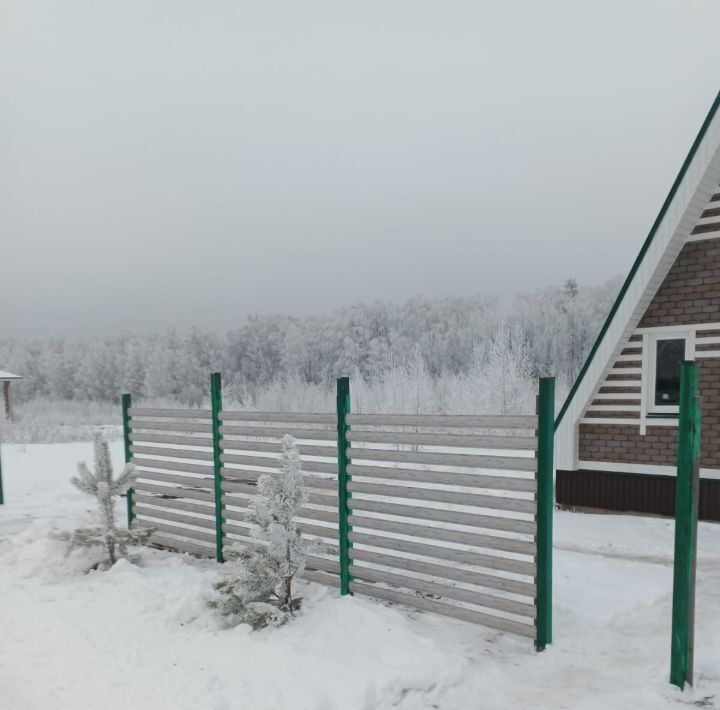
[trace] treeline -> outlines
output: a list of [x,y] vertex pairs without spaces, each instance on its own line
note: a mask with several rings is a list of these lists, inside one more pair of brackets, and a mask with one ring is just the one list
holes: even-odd
[[420,363],[430,379],[478,373],[478,358],[484,358],[500,342],[521,359],[532,375],[556,375],[565,386],[575,378],[620,285],[616,280],[599,287],[580,287],[570,279],[564,285],[517,297],[511,307],[502,308],[492,299],[481,297],[429,299],[418,296],[400,305],[382,302],[345,307],[326,315],[301,318],[285,316],[252,316],[239,328],[222,334],[194,329],[183,335],[174,330],[151,336],[118,336],[113,338],[70,340],[56,338],[26,341],[0,340],[0,368],[25,376],[15,389],[19,401],[39,398],[104,402],[115,402],[121,392],[131,392],[138,399],[171,400],[195,407],[207,400],[208,372],[222,371],[227,394],[239,403],[251,401],[283,380],[325,386],[338,376],[352,373],[355,378],[377,378],[378,374],[408,363]]

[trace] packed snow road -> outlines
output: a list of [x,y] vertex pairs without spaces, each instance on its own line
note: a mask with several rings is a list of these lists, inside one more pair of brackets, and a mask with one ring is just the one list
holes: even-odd
[[[421,614],[362,598],[339,598],[336,591],[310,584],[303,585],[304,607],[294,622],[274,631],[247,633],[243,628],[223,629],[206,603],[222,570],[212,562],[154,550],[142,550],[134,564],[122,561],[108,572],[81,573],[88,563],[81,552],[65,557],[63,543],[51,537],[53,529],[87,524],[93,503],[69,485],[77,460],[93,456],[90,444],[57,444],[2,448],[7,504],[0,509],[0,710],[205,710],[290,710],[431,710],[500,710],[527,708],[589,710],[703,707],[720,708],[720,526],[700,525],[695,688],[682,693],[668,684],[672,538],[672,521],[635,517],[558,514],[556,518],[555,644],[537,655],[527,640],[427,614]],[[119,464],[121,445],[113,449]]]

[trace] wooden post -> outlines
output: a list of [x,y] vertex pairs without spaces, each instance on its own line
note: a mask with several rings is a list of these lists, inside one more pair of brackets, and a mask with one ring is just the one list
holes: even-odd
[[536,633],[535,644],[538,651],[544,650],[547,644],[552,643],[552,602],[554,471],[553,451],[554,447],[555,382],[554,378],[541,378],[539,382],[539,392],[537,400],[538,428],[537,470],[536,563]]
[[347,438],[348,427],[346,418],[350,411],[350,397],[349,378],[344,377],[337,379],[337,440],[338,474],[339,533],[339,555],[340,589],[341,596],[350,594],[350,584],[351,578],[349,568],[351,564],[350,554],[352,543],[349,539],[349,534],[352,529],[348,522],[350,512],[348,502],[352,494],[348,490],[347,484],[350,478],[347,472],[347,467],[350,462],[348,455],[348,450],[350,443]]
[[702,428],[701,413],[698,391],[698,365],[689,361],[681,364],[681,376],[677,452],[677,467],[675,513],[675,533],[670,682],[683,690],[685,683],[692,686],[693,678],[696,564],[700,449]]

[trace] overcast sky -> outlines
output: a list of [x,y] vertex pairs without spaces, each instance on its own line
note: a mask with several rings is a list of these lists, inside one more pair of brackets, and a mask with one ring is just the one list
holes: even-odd
[[194,0],[0,0],[0,336],[86,335],[163,330],[169,325],[232,328],[250,313],[312,313],[360,301],[483,292],[503,297],[573,277],[590,285],[627,272],[720,85],[720,3],[715,0],[565,2],[384,0],[380,2]]

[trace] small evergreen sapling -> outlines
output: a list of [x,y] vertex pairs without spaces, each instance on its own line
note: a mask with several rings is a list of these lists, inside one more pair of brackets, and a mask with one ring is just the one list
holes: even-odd
[[221,597],[208,603],[236,623],[247,623],[255,629],[283,624],[300,605],[300,600],[293,597],[292,584],[294,579],[302,574],[309,543],[301,538],[301,531],[294,519],[308,501],[303,486],[301,462],[294,438],[286,434],[282,441],[281,474],[261,476],[258,481],[258,492],[250,504],[251,537],[264,543],[257,547],[241,547],[228,564],[228,573],[215,587]]
[[126,555],[128,545],[137,545],[145,543],[153,532],[153,528],[117,529],[115,522],[114,497],[127,491],[137,476],[134,465],[127,464],[119,476],[114,478],[108,442],[103,432],[97,431],[94,438],[94,449],[95,469],[92,473],[85,462],[78,463],[78,476],[71,478],[71,483],[81,491],[96,498],[99,505],[101,522],[100,526],[76,529],[68,536],[69,548],[99,546],[105,550],[105,558],[99,567],[110,568],[119,558]]

